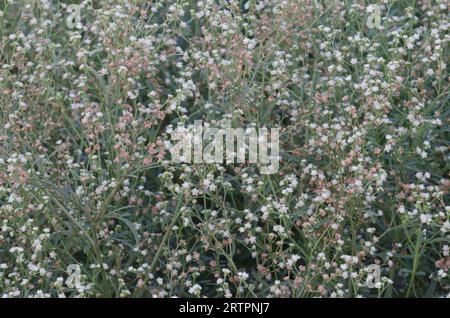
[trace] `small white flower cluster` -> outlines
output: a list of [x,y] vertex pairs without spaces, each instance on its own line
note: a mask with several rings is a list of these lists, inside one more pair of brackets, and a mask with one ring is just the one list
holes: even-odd
[[[419,1],[412,7],[407,1],[366,4],[337,1],[239,1],[103,1],[94,10],[89,1],[81,1],[81,20],[56,0],[37,1],[9,0],[0,12],[0,295],[6,297],[376,297],[449,296],[450,240],[448,109],[449,83],[448,61],[449,28],[448,9],[444,2]],[[207,128],[242,127],[244,143],[233,137],[233,154],[244,159],[232,165],[213,161],[207,146],[220,144],[213,133],[214,142],[204,147],[203,134],[197,135],[195,122],[201,120]],[[264,166],[249,159],[250,138],[265,127],[279,130],[279,153],[268,149],[263,136],[256,137],[257,148],[279,163],[275,172],[265,175]],[[171,134],[191,139],[205,155],[205,162],[173,162],[171,152],[176,146]],[[76,18],[74,28],[69,27],[67,18]]]

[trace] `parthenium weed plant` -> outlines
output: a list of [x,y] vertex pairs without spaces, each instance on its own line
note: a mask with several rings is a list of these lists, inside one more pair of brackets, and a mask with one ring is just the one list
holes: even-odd
[[[0,0],[0,295],[4,297],[441,297],[449,295],[450,242],[449,169],[449,14],[447,1],[317,1],[295,0],[265,1],[122,1]],[[182,129],[187,133],[195,120],[201,120],[212,127],[279,128],[279,171],[263,175],[259,163],[175,163],[171,160],[172,132]],[[72,3],[80,10],[67,10]]]

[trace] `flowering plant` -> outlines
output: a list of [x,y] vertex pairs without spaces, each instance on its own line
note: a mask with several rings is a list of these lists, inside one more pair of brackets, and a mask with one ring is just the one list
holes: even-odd
[[[447,1],[381,1],[243,0],[82,1],[75,5],[60,1],[1,0],[0,9],[0,295],[4,297],[438,297],[449,296],[450,241],[449,168],[449,17]],[[229,161],[175,162],[170,158],[175,142],[171,133],[190,134],[189,128],[198,119],[215,128],[230,127],[250,132],[266,127],[277,130],[276,170],[268,175],[259,161]]]

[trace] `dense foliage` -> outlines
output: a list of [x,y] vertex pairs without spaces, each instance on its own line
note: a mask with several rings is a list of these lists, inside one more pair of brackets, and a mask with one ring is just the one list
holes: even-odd
[[[450,242],[449,169],[449,17],[447,1],[346,1],[268,0],[136,1],[110,0],[81,2],[81,23],[71,29],[69,3],[55,0],[0,0],[0,294],[4,297],[440,297],[449,295]],[[195,119],[217,127],[280,127],[280,166],[277,174],[262,174],[258,164],[174,164],[171,160],[171,132],[181,128],[187,134]],[[370,28],[367,21],[374,14],[379,3],[381,25]]]

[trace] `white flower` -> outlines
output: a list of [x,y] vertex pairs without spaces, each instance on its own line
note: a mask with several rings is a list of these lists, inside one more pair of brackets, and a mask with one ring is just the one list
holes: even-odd
[[202,289],[202,287],[198,284],[196,284],[191,287],[190,287],[188,292],[193,295],[197,295],[197,297],[200,293]]
[[432,216],[429,214],[421,214],[420,217],[421,223],[426,224],[428,225],[432,220]]
[[238,272],[237,274],[240,280],[243,281],[247,280],[249,276],[249,274],[245,272]]
[[331,192],[329,190],[325,189],[323,190],[322,191],[321,196],[324,200],[329,198],[331,196]]
[[283,234],[285,231],[284,227],[280,225],[274,225],[273,227],[273,231],[280,234]]

